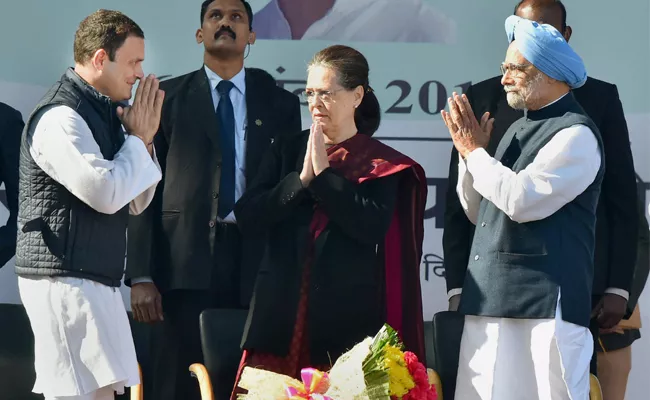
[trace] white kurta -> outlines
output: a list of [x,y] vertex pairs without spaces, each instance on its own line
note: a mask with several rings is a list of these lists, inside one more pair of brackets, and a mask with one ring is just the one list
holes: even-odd
[[455,399],[467,400],[589,400],[589,368],[593,350],[593,337],[588,329],[562,320],[562,314],[559,299],[555,319],[518,319],[466,316],[461,342]]
[[[456,398],[464,400],[554,400],[558,399],[587,400],[589,391],[589,366],[593,348],[593,340],[588,329],[562,320],[559,298],[555,319],[518,319],[466,316],[461,345],[457,383]],[[514,221],[521,223],[545,219],[581,194],[594,180],[600,167],[601,159],[596,138],[587,126],[575,125],[558,132],[539,152],[531,164],[517,174],[480,149],[471,152],[466,160],[460,160],[457,190],[461,204],[470,220],[476,225],[480,203],[483,198],[491,202]],[[449,295],[461,294],[459,289]]]
[[89,280],[69,277],[51,278],[29,278],[19,277],[19,289],[22,301],[27,311],[35,338],[35,359],[36,381],[33,389],[34,393],[43,393],[46,397],[76,396],[89,393],[103,387],[110,386],[119,393],[124,393],[124,387],[139,384],[138,365],[129,323],[121,295],[119,290]]
[[[111,385],[119,394],[124,387],[139,383],[137,360],[127,314],[119,290],[89,280],[67,277],[19,277],[19,291],[35,336],[35,356],[36,380],[33,391],[44,394],[46,398],[83,395]],[[113,214],[128,204],[130,214],[139,214],[149,205],[162,174],[156,158],[149,155],[143,141],[130,135],[112,161],[104,159],[89,127],[77,112],[66,106],[54,106],[45,111],[33,127],[33,138],[30,148],[30,153],[38,166],[75,196],[98,212]]]

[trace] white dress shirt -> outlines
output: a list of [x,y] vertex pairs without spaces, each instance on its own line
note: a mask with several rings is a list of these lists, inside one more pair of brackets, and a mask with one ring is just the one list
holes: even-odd
[[[531,164],[517,174],[492,157],[482,148],[472,151],[465,160],[459,159],[458,181],[456,189],[461,204],[469,220],[476,225],[481,200],[485,198],[506,214],[513,221],[523,223],[547,218],[572,201],[593,183],[601,164],[601,158],[598,142],[590,128],[584,125],[576,125],[560,130],[546,145],[541,148]],[[626,290],[615,288],[608,288],[605,292],[616,294],[628,299],[629,295]],[[461,287],[448,291],[448,298],[462,293]]]
[[461,400],[551,400],[589,400],[589,367],[593,352],[594,341],[589,329],[563,320],[561,304],[562,294],[559,290],[554,318],[533,319],[521,318],[506,318],[468,315],[464,317],[464,326],[461,338],[456,384],[455,398]]
[[[240,199],[246,187],[245,170],[247,119],[245,72],[244,67],[243,69],[230,80],[235,86],[229,91],[229,96],[233,105],[235,120],[235,160],[236,164],[235,173],[235,202]],[[204,68],[210,83],[213,102],[215,112],[220,100],[220,96],[216,89],[217,85],[223,79],[205,65]],[[221,222],[235,223],[236,219],[233,211]]]
[[[454,21],[437,11],[430,5],[420,0],[337,0],[327,14],[310,26],[300,40],[315,40],[377,42],[413,42],[455,44],[456,26]],[[258,39],[292,39],[291,28],[276,0],[272,0],[256,14],[253,20],[253,27]]]
[[98,212],[112,215],[128,204],[130,214],[139,214],[148,206],[154,195],[156,186],[162,177],[160,167],[156,158],[149,155],[145,145],[139,138],[129,135],[113,160],[105,160],[88,125],[77,112],[66,106],[54,106],[44,112],[34,128],[30,152],[36,164],[46,173],[56,181],[61,184],[76,197]]

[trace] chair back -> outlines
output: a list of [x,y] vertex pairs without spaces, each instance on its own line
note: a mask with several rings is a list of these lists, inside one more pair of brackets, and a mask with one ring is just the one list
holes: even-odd
[[425,360],[419,360],[428,368],[434,369],[434,357],[433,334],[433,321],[425,321],[424,324],[425,353],[426,355],[426,363],[424,362]]
[[464,317],[461,313],[453,311],[443,311],[435,314],[432,321],[433,341],[433,349],[432,353],[433,361],[432,367],[438,374],[442,383],[443,400],[453,400],[455,391],[461,340],[464,324]]
[[34,338],[30,323],[23,305],[19,304],[0,304],[0,387],[2,391],[0,398],[29,400],[34,399],[42,399],[42,396],[31,393],[35,381],[34,354]]
[[213,388],[215,400],[228,400],[232,392],[242,355],[240,346],[248,314],[248,310],[236,309],[209,309],[202,312],[200,316],[200,327],[202,348],[204,359],[204,364],[209,373]]

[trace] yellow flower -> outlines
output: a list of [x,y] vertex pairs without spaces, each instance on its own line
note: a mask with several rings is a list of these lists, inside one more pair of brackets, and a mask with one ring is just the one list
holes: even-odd
[[384,354],[383,367],[387,370],[389,377],[389,387],[390,395],[400,398],[407,394],[411,389],[415,387],[415,383],[412,378],[405,363],[404,354],[399,348],[389,345],[384,348]]

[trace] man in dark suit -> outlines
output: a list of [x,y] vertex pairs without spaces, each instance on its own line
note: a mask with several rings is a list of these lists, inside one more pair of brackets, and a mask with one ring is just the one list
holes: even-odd
[[[597,339],[598,326],[610,329],[632,310],[627,310],[627,304],[634,274],[639,216],[637,212],[636,184],[628,131],[616,86],[590,77],[584,86],[573,91],[577,100],[597,126],[602,136],[606,161],[606,168],[597,213],[595,264],[593,287],[594,317],[592,332]],[[452,149],[449,177],[449,188],[447,193],[443,239],[445,274],[451,311],[457,309],[466,273],[474,229],[461,207],[456,191],[458,164],[458,152]],[[523,112],[509,107],[499,76],[471,85],[466,94],[477,117],[488,111],[495,121],[487,152],[493,156],[502,137],[511,124],[523,116]],[[566,11],[561,1],[547,0],[523,0],[515,7],[515,14],[523,18],[549,24],[559,30],[568,42],[572,33],[571,27],[566,25]],[[591,369],[595,373],[595,363]]]
[[[648,221],[643,216],[639,224],[639,232],[637,252],[637,259],[628,307],[632,309],[636,308],[632,316],[627,321],[623,320],[620,325],[624,326],[623,330],[619,325],[610,332],[606,331],[600,333],[600,340],[595,346],[598,356],[598,376],[603,393],[603,398],[610,400],[623,400],[625,396],[629,375],[632,368],[632,344],[641,337],[640,328],[640,312],[638,306],[638,300],[645,286],[650,270],[650,237]],[[645,215],[645,201],[639,196],[638,209],[641,216]]]
[[1,201],[8,209],[10,214],[6,224],[0,228],[0,269],[15,255],[16,247],[17,222],[18,202],[18,173],[19,155],[21,135],[24,125],[20,112],[3,103],[0,103],[0,183],[4,183],[5,187],[5,201]]
[[126,283],[131,286],[131,301],[135,320],[146,322],[163,321],[162,342],[155,345],[154,352],[162,352],[160,360],[154,362],[152,396],[157,400],[198,398],[198,386],[187,371],[190,364],[203,361],[199,333],[199,315],[206,308],[247,308],[263,249],[264,237],[241,236],[232,211],[235,203],[256,174],[262,155],[277,135],[299,132],[301,128],[299,100],[296,96],[278,87],[274,79],[265,71],[243,67],[246,49],[255,42],[250,4],[242,0],[206,0],[201,6],[201,26],[196,33],[196,41],[204,46],[204,65],[198,70],[160,84],[166,95],[162,113],[160,132],[155,141],[155,147],[163,172],[163,180],[151,207],[140,218],[133,218],[129,226]]

